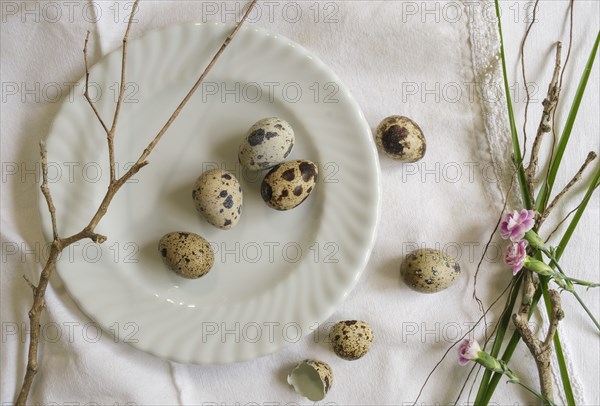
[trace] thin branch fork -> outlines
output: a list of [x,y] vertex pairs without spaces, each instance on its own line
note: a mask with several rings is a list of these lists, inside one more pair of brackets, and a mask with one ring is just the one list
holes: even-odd
[[134,14],[137,11],[139,0],[135,0],[123,40],[123,45],[121,71],[121,81],[118,98],[112,123],[109,129],[103,120],[89,95],[89,71],[87,50],[90,33],[87,32],[83,49],[85,68],[85,89],[84,96],[107,135],[111,173],[108,188],[99,207],[87,226],[77,233],[65,238],[61,238],[58,233],[56,217],[56,209],[48,185],[47,152],[43,141],[40,145],[43,178],[41,189],[47,203],[48,209],[51,215],[53,238],[49,256],[40,275],[37,287],[25,277],[25,279],[33,292],[33,303],[29,313],[30,330],[26,373],[16,402],[20,406],[26,405],[33,380],[38,370],[38,353],[41,327],[40,322],[41,313],[45,305],[44,295],[50,279],[56,267],[56,262],[61,252],[71,244],[84,239],[89,239],[97,243],[104,243],[108,237],[95,232],[95,228],[107,212],[110,204],[118,191],[126,182],[148,164],[147,158],[153,150],[207,75],[218,59],[235,36],[253,9],[257,0],[252,0],[241,19],[207,66],[191,89],[178,106],[161,129],[144,150],[134,165],[120,178],[116,178],[114,168],[114,138],[124,97],[125,85],[125,75],[128,38]]
[[89,94],[89,80],[90,72],[89,74],[88,55],[88,46],[90,31],[87,31],[84,44],[83,53],[85,68],[85,85],[84,96],[94,113],[100,123],[107,134],[109,133],[109,130],[99,113],[92,100]]
[[564,318],[564,313],[561,306],[560,294],[554,290],[548,290],[552,309],[549,315],[550,323],[545,339],[543,341],[536,337],[534,333],[529,327],[527,320],[527,316],[521,313],[517,314],[513,314],[513,322],[522,338],[533,356],[537,366],[542,394],[545,398],[551,401],[554,399],[553,394],[552,371],[551,365],[552,343],[560,321]]
[[542,104],[544,108],[542,114],[530,155],[530,160],[525,172],[529,190],[533,194],[533,184],[537,169],[541,144],[544,134],[552,131],[551,122],[552,116],[558,103],[560,92],[560,88],[558,83],[560,76],[562,45],[561,41],[556,43],[556,56],[554,69],[552,79],[549,85],[547,95]]
[[580,180],[588,166],[593,161],[597,158],[597,154],[594,151],[589,152],[587,157],[583,164],[579,170],[571,180],[563,189],[552,201],[544,211],[538,220],[538,226],[544,222],[561,199],[565,196],[567,192],[573,188],[576,183]]

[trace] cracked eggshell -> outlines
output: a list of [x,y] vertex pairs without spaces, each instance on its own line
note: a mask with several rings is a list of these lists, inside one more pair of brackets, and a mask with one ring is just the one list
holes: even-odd
[[158,247],[164,262],[168,268],[184,278],[193,279],[197,279],[209,272],[214,262],[214,254],[211,246],[204,238],[196,234],[187,232],[172,232],[165,235],[160,239]]
[[364,356],[370,349],[372,345],[374,335],[371,326],[364,321],[354,320],[337,322],[331,329],[329,335],[335,354],[346,360],[356,360]]
[[205,172],[196,180],[192,194],[197,211],[211,224],[217,228],[225,230],[233,228],[238,222],[241,216],[243,199],[242,190],[239,182],[235,176],[226,170],[214,169]]
[[375,138],[378,148],[390,158],[409,163],[418,161],[424,157],[426,150],[426,140],[420,127],[412,119],[402,116],[391,116],[384,119],[379,125],[376,130]]
[[320,361],[307,359],[298,364],[289,374],[287,380],[289,384],[293,386],[296,392],[312,401],[319,401],[323,400],[333,384],[333,371],[329,365]]
[[318,180],[318,168],[313,162],[305,160],[297,160],[283,163],[271,169],[262,181],[261,188],[261,195],[263,199],[269,207],[282,211],[292,209],[299,205],[311,194],[315,187]]
[[291,125],[286,121],[276,117],[261,119],[251,127],[241,142],[239,148],[238,159],[243,168],[250,170],[262,170],[270,168],[283,162],[289,155],[294,145],[294,132]]
[[402,263],[400,272],[403,280],[413,290],[424,293],[435,293],[443,290],[449,287],[460,277],[461,271],[459,263],[453,258],[440,251],[433,249],[419,249],[408,254]]

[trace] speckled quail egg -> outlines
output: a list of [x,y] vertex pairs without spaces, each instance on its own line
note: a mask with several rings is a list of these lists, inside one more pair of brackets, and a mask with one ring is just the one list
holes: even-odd
[[264,201],[272,208],[283,211],[295,208],[305,200],[315,188],[318,178],[318,167],[312,162],[304,160],[297,160],[283,163],[271,169],[262,181],[261,188],[261,195]]
[[378,148],[388,156],[394,159],[409,163],[418,161],[425,155],[426,149],[426,140],[420,127],[413,121],[409,118],[402,116],[391,116],[384,119],[377,128],[375,137]]
[[258,121],[248,130],[239,147],[238,159],[243,168],[250,170],[261,170],[270,168],[284,161],[289,155],[294,145],[294,132],[291,125],[284,120],[275,117],[262,119]]
[[233,228],[237,223],[241,217],[243,197],[240,183],[234,175],[227,171],[218,169],[205,171],[195,182],[192,194],[197,211],[211,224],[216,227],[225,230]]
[[373,340],[373,331],[369,324],[363,321],[352,320],[338,322],[331,329],[329,335],[335,354],[344,359],[349,360],[356,360],[364,356],[370,350]]
[[333,384],[333,372],[330,366],[324,362],[313,360],[304,360],[295,367],[288,376],[287,380],[289,384],[293,386],[296,392],[314,402],[323,400]]
[[183,277],[190,279],[197,279],[209,272],[214,262],[214,254],[211,246],[204,238],[196,234],[187,232],[172,232],[165,235],[160,239],[158,248],[162,256],[164,262],[170,270]]
[[435,293],[443,290],[449,287],[457,280],[461,273],[460,266],[456,260],[440,251],[433,249],[419,249],[408,254],[402,263],[401,268],[401,277],[408,286],[414,290],[424,293]]

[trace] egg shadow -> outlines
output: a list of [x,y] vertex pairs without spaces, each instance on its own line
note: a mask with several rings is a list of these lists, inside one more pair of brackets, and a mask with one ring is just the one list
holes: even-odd
[[333,322],[325,322],[320,324],[318,329],[314,331],[311,335],[311,347],[319,347],[327,351],[332,351],[331,343],[329,339],[329,330],[336,324]]
[[191,182],[182,182],[167,192],[164,197],[164,202],[167,206],[167,212],[169,216],[180,216],[190,218],[195,214],[198,219],[200,215],[197,212],[192,195],[194,185],[192,180]]
[[241,174],[239,170],[241,166],[238,161],[238,151],[240,140],[243,135],[236,132],[230,132],[232,133],[223,134],[215,148],[211,152],[211,156],[214,157],[216,163],[220,168],[228,170],[234,173],[238,179]]
[[164,278],[164,273],[166,273],[166,264],[164,271],[160,269],[161,267],[156,264],[162,264],[162,258],[160,253],[158,249],[160,236],[154,241],[149,240],[141,244],[140,245],[139,258],[139,262],[143,269],[145,274],[154,278]]
[[279,381],[291,390],[290,394],[295,393],[292,386],[288,384],[287,378],[290,372],[296,367],[297,363],[293,363],[289,362],[282,366],[277,370],[276,375],[277,380]]
[[400,268],[401,264],[404,259],[404,256],[398,256],[387,259],[378,269],[378,272],[372,274],[377,277],[377,287],[383,290],[397,290],[399,285],[402,289],[407,288],[400,275]]

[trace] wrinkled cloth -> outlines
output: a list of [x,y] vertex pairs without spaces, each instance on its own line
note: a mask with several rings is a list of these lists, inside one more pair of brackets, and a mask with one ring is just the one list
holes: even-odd
[[[501,169],[511,156],[509,132],[491,132],[489,123],[501,123],[495,128],[507,128],[504,100],[497,96],[495,109],[482,95],[502,95],[497,54],[488,56],[497,25],[489,2],[336,1],[264,2],[248,23],[282,34],[310,50],[328,65],[352,91],[372,129],[386,116],[400,114],[418,122],[427,139],[427,152],[423,161],[403,165],[381,155],[382,186],[380,226],[372,257],[355,290],[318,331],[274,354],[240,364],[213,366],[183,365],[159,359],[129,346],[98,327],[77,308],[57,274],[53,276],[46,294],[46,309],[43,314],[39,372],[32,387],[30,402],[42,404],[145,404],[149,405],[282,404],[313,404],[295,393],[285,380],[288,372],[301,359],[314,358],[330,363],[336,379],[325,401],[334,404],[412,404],[429,372],[450,345],[468,331],[481,314],[472,296],[476,265],[500,213],[510,174]],[[36,281],[48,248],[40,230],[38,142],[46,136],[60,107],[60,99],[84,74],[82,50],[86,30],[90,30],[90,64],[119,46],[132,2],[3,2],[1,31],[2,91],[1,145],[2,149],[1,238],[2,249],[1,300],[2,339],[0,401],[13,402],[25,370],[27,319],[32,294],[23,277]],[[536,129],[554,61],[553,42],[561,38],[568,45],[567,2],[542,2],[526,51],[532,102],[528,127],[529,147]],[[561,324],[560,333],[572,373],[576,398],[589,405],[600,404],[598,385],[600,363],[597,331],[571,295],[562,293],[566,318]],[[130,40],[148,31],[183,22],[233,22],[243,3],[202,1],[142,1]],[[399,268],[404,254],[422,247],[437,248],[459,259],[464,276],[450,289],[432,296],[413,292],[400,281]],[[557,183],[557,188],[569,181],[590,150],[599,151],[598,65],[596,61]],[[558,110],[557,122],[561,128],[599,25],[599,2],[576,1],[574,46],[564,83],[564,102]],[[600,212],[596,193],[563,258],[562,267],[581,279],[598,280]],[[325,324],[348,319],[368,320],[376,333],[372,350],[364,358],[350,363],[336,357],[327,344]],[[517,121],[522,123],[525,96],[517,55],[531,10],[525,2],[502,2],[509,74],[512,78]],[[453,402],[470,368],[459,366],[456,346],[432,377],[420,401],[428,404]],[[479,276],[476,294],[489,305],[508,283],[513,274],[502,262],[504,242],[494,237]],[[537,374],[528,350],[520,344],[510,367],[531,386],[537,386]],[[558,209],[541,232],[543,236],[582,199],[589,172]],[[517,386],[501,383],[493,399],[497,404],[532,401],[531,396]],[[600,297],[597,290],[581,291],[591,310],[600,315]],[[487,322],[498,319],[501,303],[488,315]],[[480,340],[484,330],[477,326],[471,336]],[[474,25],[473,13],[484,13],[478,19]],[[466,404],[469,385],[460,402]],[[484,70],[488,86],[482,87]]]

